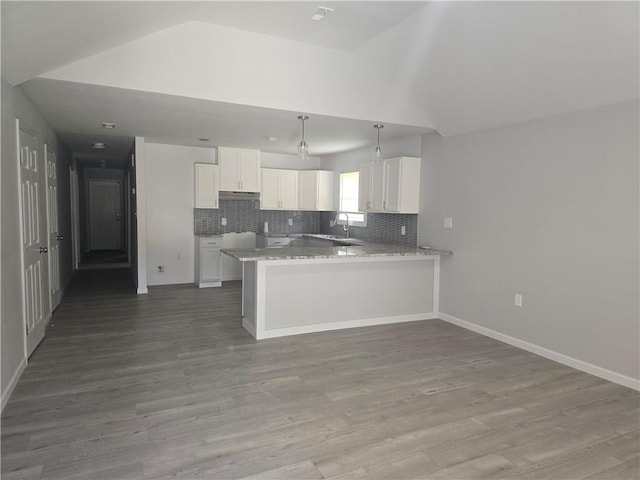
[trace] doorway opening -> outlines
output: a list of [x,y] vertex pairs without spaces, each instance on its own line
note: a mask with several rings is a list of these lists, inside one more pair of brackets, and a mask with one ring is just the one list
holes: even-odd
[[127,176],[124,169],[110,168],[85,168],[81,169],[80,190],[80,217],[83,224],[81,237],[82,251],[79,269],[102,269],[125,268],[130,268],[129,255],[127,250],[128,220]]

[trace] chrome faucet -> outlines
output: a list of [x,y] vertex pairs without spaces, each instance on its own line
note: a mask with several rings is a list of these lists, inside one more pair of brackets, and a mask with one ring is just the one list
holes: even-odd
[[345,234],[348,239],[349,235],[349,217],[347,213],[345,212],[338,212],[334,220],[334,226],[338,221],[340,216],[343,215],[346,217],[346,224],[342,226],[344,227],[343,228],[346,233]]

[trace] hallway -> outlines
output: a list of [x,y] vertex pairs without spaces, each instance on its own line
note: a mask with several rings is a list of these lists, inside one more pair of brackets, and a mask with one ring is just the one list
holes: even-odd
[[240,325],[240,282],[230,282],[221,288],[198,289],[191,285],[151,287],[149,295],[135,295],[129,269],[79,271],[2,415],[2,479],[114,479],[349,478],[586,478],[633,479],[638,473],[638,393],[631,390],[437,320],[311,334],[256,342]]

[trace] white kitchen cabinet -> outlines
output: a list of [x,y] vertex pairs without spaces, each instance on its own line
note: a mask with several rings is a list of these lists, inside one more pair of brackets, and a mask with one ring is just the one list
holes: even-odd
[[298,171],[294,170],[262,169],[261,173],[262,177],[261,182],[262,182],[260,208],[268,210],[298,210]]
[[330,171],[298,171],[299,185],[299,209],[310,211],[330,211],[334,210],[334,172]]
[[420,167],[420,158],[414,157],[398,157],[380,162],[361,165],[359,171],[360,179],[359,186],[360,190],[359,205],[361,211],[395,213],[408,213],[415,214],[419,213]]
[[195,208],[205,208],[214,209],[219,207],[218,202],[219,180],[218,169],[218,165],[208,164],[194,164],[195,180]]
[[372,168],[373,164],[370,163],[360,165],[359,170],[359,180],[358,203],[358,210],[361,212],[369,211],[371,207],[371,200]]
[[195,256],[194,275],[195,284],[200,288],[213,287],[218,287],[222,285],[222,265],[221,250],[223,243],[222,236],[217,235],[213,236],[195,236],[194,252]]
[[218,147],[218,163],[220,170],[220,182],[219,189],[225,191],[260,192],[260,150],[241,149],[224,147]]

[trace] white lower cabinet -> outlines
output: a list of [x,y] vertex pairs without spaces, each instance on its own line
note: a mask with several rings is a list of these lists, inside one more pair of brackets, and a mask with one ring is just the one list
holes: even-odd
[[199,288],[212,287],[217,287],[222,285],[222,259],[220,250],[223,246],[223,238],[219,235],[214,236],[195,236],[195,246],[194,244],[195,262],[194,276],[195,283]]

